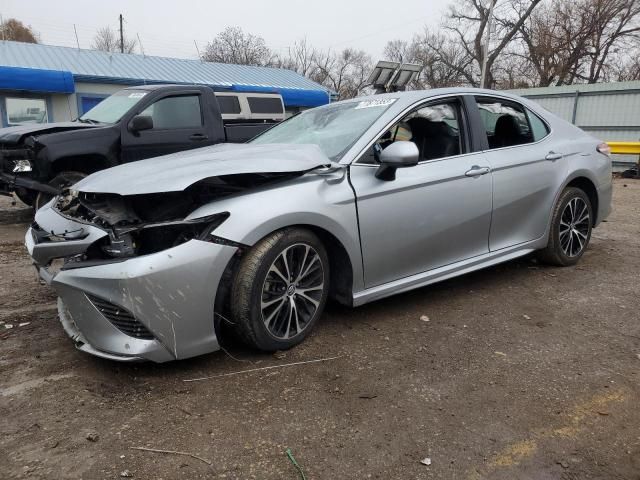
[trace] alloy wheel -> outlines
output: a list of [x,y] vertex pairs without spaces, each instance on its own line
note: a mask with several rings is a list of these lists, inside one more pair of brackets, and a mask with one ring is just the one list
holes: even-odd
[[587,243],[589,236],[591,222],[589,209],[585,201],[579,197],[574,197],[566,205],[560,219],[559,239],[561,248],[564,254],[569,257],[575,257],[581,254]]
[[261,295],[261,310],[263,322],[271,335],[279,339],[289,339],[304,331],[314,317],[320,304],[325,286],[325,275],[322,261],[317,251],[309,245],[302,243],[298,243],[288,247],[279,254],[270,266],[263,284]]

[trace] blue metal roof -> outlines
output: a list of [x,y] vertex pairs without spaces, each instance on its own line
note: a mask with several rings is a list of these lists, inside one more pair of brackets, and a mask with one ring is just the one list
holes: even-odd
[[77,82],[116,83],[126,85],[133,85],[147,83],[177,83],[209,85],[218,89],[271,91],[281,93],[286,106],[315,106],[328,103],[331,92],[322,86],[293,71],[275,68],[214,63],[195,60],[115,53],[56,46],[7,41],[0,41],[0,66],[71,72]]

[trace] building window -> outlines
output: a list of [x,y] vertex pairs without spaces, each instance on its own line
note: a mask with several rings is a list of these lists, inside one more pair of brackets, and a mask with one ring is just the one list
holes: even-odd
[[88,95],[82,94],[78,94],[79,102],[79,115],[82,116],[97,105],[103,100],[109,96],[107,95],[96,95],[92,94]]
[[7,97],[5,101],[7,121],[8,125],[15,125],[39,123],[48,123],[47,104],[46,99],[34,98],[13,98]]

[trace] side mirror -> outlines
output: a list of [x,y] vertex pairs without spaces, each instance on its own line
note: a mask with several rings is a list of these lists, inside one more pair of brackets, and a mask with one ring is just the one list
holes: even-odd
[[143,115],[137,115],[132,118],[129,124],[129,131],[136,133],[144,130],[148,130],[153,129],[154,125],[153,124],[153,120],[151,116]]
[[396,141],[383,150],[380,155],[380,165],[375,174],[376,178],[387,181],[395,180],[395,173],[397,168],[401,168],[414,166],[419,163],[419,151],[415,143],[408,141]]

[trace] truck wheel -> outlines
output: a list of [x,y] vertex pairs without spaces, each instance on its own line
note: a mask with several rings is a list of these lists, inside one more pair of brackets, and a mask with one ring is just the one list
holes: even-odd
[[297,228],[289,228],[271,234],[255,245],[241,260],[231,288],[231,313],[238,335],[250,346],[265,351],[272,351],[288,349],[301,342],[311,331],[322,313],[329,292],[329,263],[325,248],[316,235],[309,230]]
[[[88,175],[86,173],[70,171],[68,172],[62,172],[57,175],[47,184],[55,188],[61,189],[73,185]],[[43,192],[38,192],[33,209],[37,210],[50,201],[54,196]]]
[[36,200],[37,196],[37,192],[23,188],[16,188],[15,193],[19,200],[20,200],[24,203],[29,206],[33,206]]

